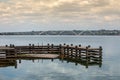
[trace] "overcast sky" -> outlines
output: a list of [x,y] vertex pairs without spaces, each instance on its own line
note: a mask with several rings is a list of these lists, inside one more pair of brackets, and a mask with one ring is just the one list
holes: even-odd
[[0,0],[0,32],[13,31],[23,31],[42,30],[82,30],[86,30],[105,29],[120,29],[120,0]]

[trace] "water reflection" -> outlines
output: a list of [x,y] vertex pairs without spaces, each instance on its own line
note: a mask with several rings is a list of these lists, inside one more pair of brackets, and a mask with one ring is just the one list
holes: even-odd
[[[101,67],[102,65],[102,61],[97,60],[93,62],[89,62],[88,60],[84,61],[85,60],[79,60],[69,59],[65,59],[64,60],[68,62],[66,63],[71,63],[69,62],[74,63],[75,63],[76,66],[80,64],[81,65],[86,67],[87,68],[90,66],[97,66]],[[61,61],[63,62],[62,58]]]
[[8,67],[12,66],[16,68],[17,68],[17,60],[15,59],[0,59],[0,67]]
[[[46,59],[30,59],[31,58],[25,59],[18,59],[12,58],[14,59],[10,58],[6,58],[4,59],[0,59],[0,66],[1,68],[6,67],[11,67],[11,66],[15,68],[16,70],[17,68],[18,63],[21,64],[22,62],[22,60],[30,60],[28,61],[32,60],[30,61],[34,63],[36,61],[34,60],[38,60],[39,63],[39,60],[42,60],[42,62],[43,64],[43,60],[44,60]],[[55,60],[53,59],[47,59],[50,60],[53,62]],[[17,63],[17,61],[18,61],[18,62]]]
[[[11,66],[15,68],[16,70],[19,63],[20,65],[22,62],[22,60],[28,60],[32,62],[33,63],[37,60],[38,60],[38,61],[40,64],[39,60],[40,61],[42,62],[40,63],[44,63],[44,60],[47,60],[45,59],[32,59],[34,58],[30,59],[32,58],[22,59],[17,59],[8,58],[4,59],[0,59],[0,66],[1,68],[6,67],[11,67]],[[90,66],[96,66],[96,65],[100,67],[102,66],[102,61],[98,61],[98,60],[95,62],[96,61],[92,62],[87,61],[89,60],[85,61],[81,60],[77,61],[79,60],[69,59],[70,58],[64,59],[60,58],[59,61],[61,61],[61,65],[63,62],[70,63],[74,63],[76,66],[81,65],[86,67],[87,68]],[[55,62],[53,61],[57,59],[55,59],[47,59],[48,60],[52,62]]]

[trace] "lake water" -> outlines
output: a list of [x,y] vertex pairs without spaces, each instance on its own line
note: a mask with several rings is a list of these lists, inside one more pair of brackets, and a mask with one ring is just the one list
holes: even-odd
[[64,44],[62,43],[78,45],[80,44],[84,46],[90,45],[93,47],[97,47],[102,46],[103,48],[103,53],[102,66],[100,67],[97,65],[93,66],[89,66],[87,69],[85,66],[78,64],[79,65],[75,65],[75,63],[64,61],[62,61],[58,59],[52,60],[46,59],[28,60],[15,60],[15,66],[9,65],[11,66],[1,67],[0,68],[0,80],[119,80],[120,78],[120,40],[120,36],[47,36],[35,35],[31,36],[29,35],[23,36],[16,35],[18,36],[0,36],[0,45],[12,44],[19,45],[28,45],[29,43],[39,45],[50,43],[53,44]]

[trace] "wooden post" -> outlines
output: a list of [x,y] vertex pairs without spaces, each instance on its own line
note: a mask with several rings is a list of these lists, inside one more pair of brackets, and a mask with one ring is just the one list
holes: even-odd
[[13,43],[12,46],[13,47],[15,47]]
[[50,53],[49,50],[50,46],[49,42],[47,45],[48,51],[48,53]]
[[15,57],[17,57],[17,50],[15,48]]
[[86,60],[88,63],[88,47],[86,47]]
[[52,49],[54,46],[54,44],[51,44]]
[[99,57],[101,61],[102,59],[102,47],[100,45],[99,50]]
[[79,59],[81,59],[81,45],[79,45]]
[[77,61],[78,55],[78,46],[75,46],[75,58]]
[[10,44],[10,47],[12,47],[12,44]]
[[[29,44],[29,53],[31,53],[31,44]],[[21,51],[21,48],[20,49]]]
[[21,55],[21,49],[20,47],[19,52]]
[[88,55],[88,47],[86,47],[86,67],[87,69],[89,64]]
[[32,53],[34,53],[34,44],[32,44]]
[[67,45],[67,54],[66,54],[68,58],[69,56],[69,45]]
[[34,48],[34,44],[32,44],[32,48]]
[[8,45],[5,45],[5,47],[8,47]]
[[66,46],[63,46],[64,54],[64,58],[66,55],[66,48],[67,50]]
[[67,50],[65,42],[63,45],[64,51],[64,57],[66,57],[66,52]]
[[59,53],[62,54],[62,46],[63,45],[59,44]]
[[[89,55],[91,55],[89,50],[88,52],[88,56],[89,54],[88,60],[90,63],[91,56]],[[89,48],[92,46],[88,45],[88,49]]]
[[72,56],[73,52],[73,47],[72,49],[73,45],[72,43],[71,46],[71,51],[70,56],[72,59],[73,54]]
[[15,45],[13,44],[12,46],[14,49],[12,53],[13,53],[16,58],[17,56],[17,50],[15,49]]
[[70,45],[73,46],[73,44]]
[[54,44],[51,44],[51,53],[53,53]]
[[88,45],[88,49],[89,48],[92,46]]
[[65,50],[62,46],[61,50],[61,54],[64,55],[65,54]]
[[81,47],[81,44],[78,46]]
[[64,57],[64,47],[63,49],[62,44],[58,45],[60,46],[60,57],[63,61]]

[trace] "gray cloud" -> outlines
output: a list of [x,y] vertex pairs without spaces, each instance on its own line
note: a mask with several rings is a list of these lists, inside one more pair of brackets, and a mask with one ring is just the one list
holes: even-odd
[[99,0],[90,0],[90,6],[95,7],[102,7],[110,5],[110,0],[101,0],[103,1]]
[[92,23],[87,23],[86,25],[90,24],[89,25],[89,26],[96,25],[100,22],[102,24],[107,24],[108,20],[110,22],[114,22],[113,24],[114,26],[119,19],[120,19],[119,15],[120,13],[120,8],[119,10],[120,4],[120,0],[9,0],[3,1],[1,0],[0,5],[0,19],[1,17],[0,23],[2,24],[11,23],[11,24],[15,22],[18,24],[22,23],[31,22],[41,25],[42,23],[44,26],[45,22],[47,24],[54,24],[58,22],[58,26],[60,23],[65,24],[70,24],[72,23],[81,25],[87,22],[94,22]]

